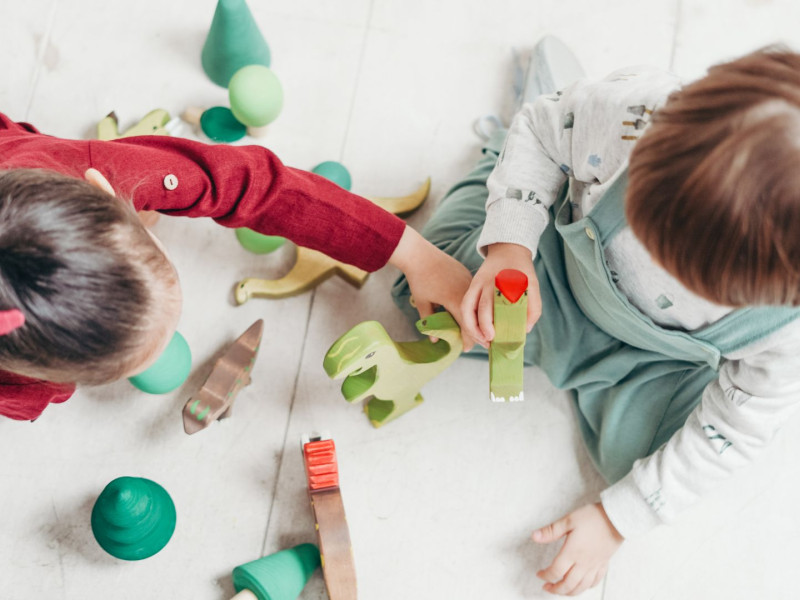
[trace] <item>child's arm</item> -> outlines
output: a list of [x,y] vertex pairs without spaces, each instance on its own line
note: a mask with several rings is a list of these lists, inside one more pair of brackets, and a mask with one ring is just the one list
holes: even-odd
[[[478,243],[479,251],[488,258],[477,274],[462,306],[469,332],[478,339],[489,342],[494,334],[485,297],[492,293],[494,277],[502,268],[516,268],[529,274],[529,304],[528,327],[532,327],[539,315],[538,287],[529,266],[527,271],[521,267],[528,257],[535,257],[539,240],[550,219],[549,212],[569,176],[575,184],[575,196],[592,187],[596,196],[602,195],[603,187],[625,163],[634,143],[649,119],[649,114],[678,84],[677,78],[663,71],[639,67],[631,70],[614,72],[602,81],[579,81],[559,93],[542,96],[532,103],[525,105],[513,121],[495,169],[489,178],[486,222]],[[508,245],[494,259],[497,244]]]
[[272,152],[260,146],[209,145],[184,139],[165,136],[147,136],[106,142],[90,141],[91,165],[106,177],[119,196],[130,198],[138,210],[154,210],[171,215],[212,218],[226,227],[247,227],[264,234],[283,236],[300,245],[317,250],[344,262],[372,271],[384,266],[395,249],[405,228],[404,222],[370,202],[345,190],[326,179],[305,171],[284,166]]
[[779,430],[800,406],[800,318],[769,336],[731,355],[721,368],[719,376],[706,387],[699,405],[692,411],[683,427],[672,436],[669,441],[650,456],[637,461],[628,475],[601,494],[602,502],[609,517],[621,534],[627,538],[644,533],[657,524],[674,520],[680,512],[693,504],[740,468],[751,463],[764,452]]

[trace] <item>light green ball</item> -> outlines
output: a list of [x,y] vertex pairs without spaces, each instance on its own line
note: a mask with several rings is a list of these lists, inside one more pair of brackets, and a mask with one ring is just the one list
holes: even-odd
[[176,331],[166,348],[157,361],[146,370],[139,374],[129,378],[130,383],[143,392],[153,394],[165,394],[175,389],[184,383],[191,369],[191,352],[187,342],[181,334]]
[[312,169],[312,172],[328,179],[349,192],[352,182],[350,173],[344,165],[336,161],[326,161],[319,164]]
[[262,65],[249,65],[238,70],[231,79],[228,86],[230,106],[234,116],[239,121],[249,127],[262,127],[274,121],[281,112],[283,105],[283,91],[280,82],[271,69]]
[[280,236],[273,236],[261,234],[245,227],[235,229],[236,236],[240,244],[247,250],[256,254],[266,254],[274,251],[280,247],[285,243],[286,239]]

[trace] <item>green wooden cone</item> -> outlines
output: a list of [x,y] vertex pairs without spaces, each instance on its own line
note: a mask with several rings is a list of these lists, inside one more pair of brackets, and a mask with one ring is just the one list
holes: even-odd
[[226,88],[234,73],[244,66],[256,64],[269,67],[271,59],[269,47],[259,29],[245,0],[219,0],[206,41],[202,50],[201,59],[203,69],[212,81],[218,85]]
[[247,589],[254,593],[259,600],[296,600],[314,571],[321,563],[319,549],[313,544],[302,544],[244,564],[235,568],[232,575],[234,587],[237,592]]
[[160,551],[167,543],[173,534],[176,523],[176,511],[172,499],[163,487],[148,479],[132,477],[120,477],[109,483],[100,494],[93,508],[91,516],[91,526],[95,537],[101,547],[112,556],[126,560],[139,560],[150,557]]

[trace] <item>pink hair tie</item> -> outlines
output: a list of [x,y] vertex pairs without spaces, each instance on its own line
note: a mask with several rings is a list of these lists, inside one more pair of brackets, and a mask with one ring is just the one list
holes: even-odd
[[11,310],[0,311],[0,335],[5,335],[13,331],[22,326],[25,322],[25,316],[17,309],[9,309]]

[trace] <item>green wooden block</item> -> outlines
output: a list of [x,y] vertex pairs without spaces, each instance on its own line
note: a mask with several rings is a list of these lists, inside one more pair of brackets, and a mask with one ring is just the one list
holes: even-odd
[[495,279],[494,318],[495,336],[490,345],[489,354],[490,378],[490,397],[493,402],[520,401],[524,400],[523,385],[524,349],[526,337],[527,307],[527,276],[516,270],[506,269],[497,274]]

